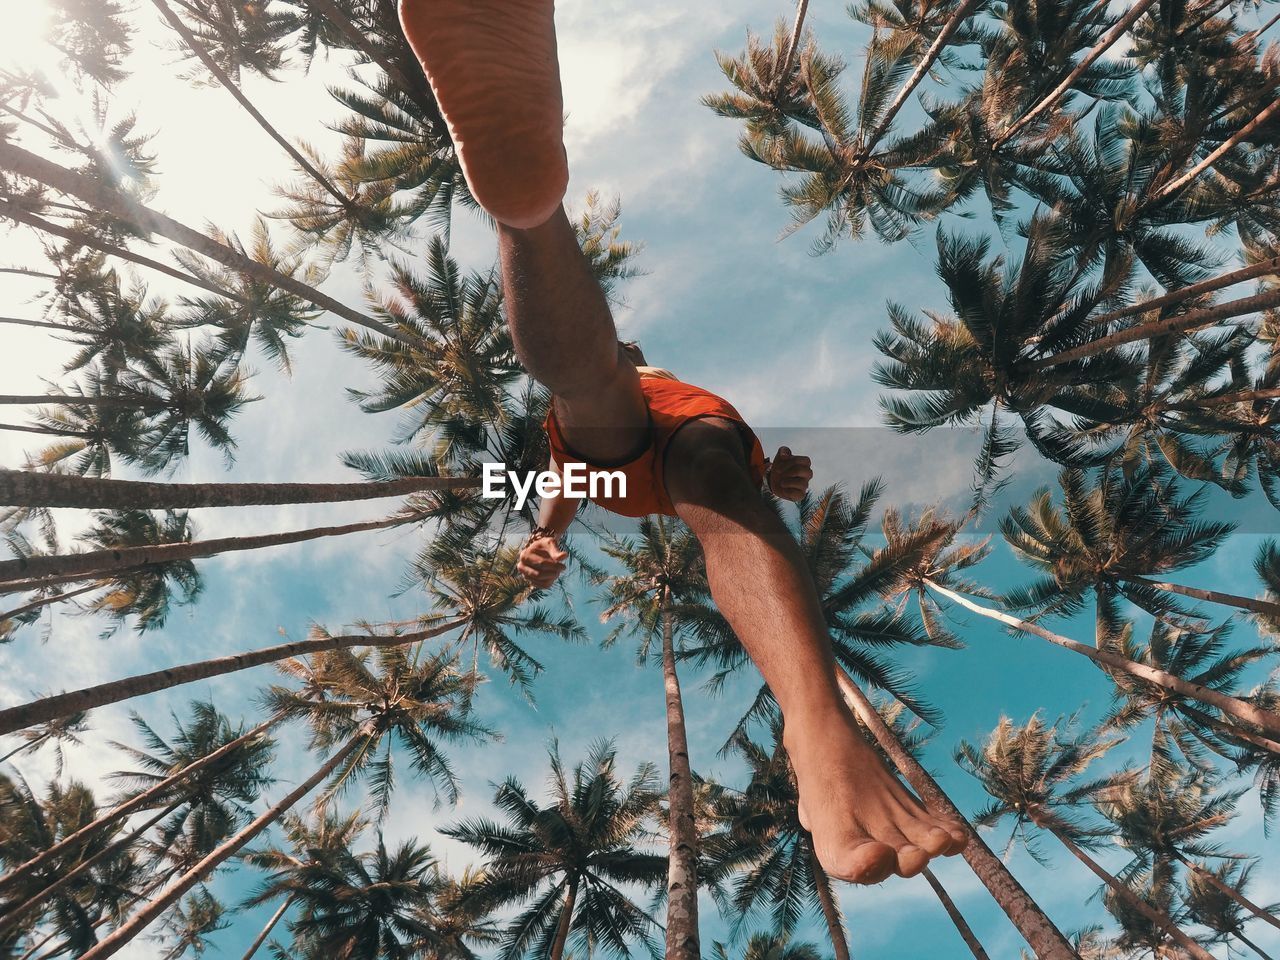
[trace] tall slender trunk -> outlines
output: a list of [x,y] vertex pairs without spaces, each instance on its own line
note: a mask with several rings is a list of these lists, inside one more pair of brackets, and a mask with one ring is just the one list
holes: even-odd
[[697,866],[699,841],[694,813],[693,785],[681,691],[675,662],[670,587],[664,584],[661,598],[662,654],[669,756],[669,785],[668,802],[670,841],[665,960],[697,960],[701,957],[697,900],[698,892]]
[[238,85],[213,59],[181,19],[164,0],[152,0],[153,4],[173,29],[181,36],[182,40],[220,84],[272,139],[284,149],[295,163],[327,192],[345,209],[352,210],[354,206],[350,198],[337,189],[325,176],[272,125],[243,92]]
[[1189,860],[1176,849],[1172,856],[1238,905],[1264,922],[1275,928],[1280,930],[1280,919],[1249,899],[1242,893],[1220,879],[1218,875]]
[[776,96],[791,72],[799,46],[809,5],[809,0],[799,0],[793,25],[783,57],[776,74],[773,86],[773,92]]
[[228,674],[293,657],[353,647],[392,647],[416,643],[442,634],[460,625],[461,620],[450,620],[426,630],[402,635],[370,635],[324,636],[187,664],[47,697],[0,711],[0,735],[75,713],[118,702],[188,683]]
[[937,783],[903,746],[847,672],[837,666],[836,680],[849,707],[870,732],[905,780],[917,793],[928,809],[964,825],[969,837],[962,856],[1030,947],[1038,960],[1080,960],[1078,953],[1004,864],[985,843]]
[[0,468],[0,506],[67,507],[106,510],[151,509],[181,509],[312,503],[331,503],[397,497],[428,491],[468,489],[480,486],[481,479],[469,477],[417,477],[383,481],[340,483],[169,483],[109,479]]
[[1029,371],[1038,372],[1053,366],[1091,357],[1130,343],[1206,327],[1224,320],[1280,306],[1280,287],[1256,295],[1169,317],[1142,323],[1034,361],[1029,364]]
[[[147,268],[237,302],[242,302],[239,296],[197,276],[151,258],[133,252],[122,246],[112,244],[83,232],[49,221],[23,210],[11,201],[2,201],[0,205],[0,217],[5,217],[76,244],[88,247],[103,253]],[[65,329],[75,330],[74,326]]]
[[1252,951],[1262,960],[1273,960],[1273,958],[1254,943],[1244,934],[1242,930],[1237,930],[1232,935]]
[[57,874],[48,885],[27,897],[24,901],[12,907],[7,907],[0,915],[0,933],[7,931],[16,922],[21,921],[28,910],[50,900],[53,895],[94,866],[108,857],[129,847],[160,821],[176,810],[185,802],[185,798],[180,798],[161,809],[150,817],[140,826],[129,831],[84,859]]
[[279,721],[280,717],[273,717],[219,748],[159,781],[144,791],[118,805],[12,870],[0,878],[0,893],[29,876],[68,848],[80,843],[107,826],[146,806],[152,799],[161,795],[178,783],[218,763],[227,756],[261,736]]
[[305,781],[246,827],[206,856],[109,935],[81,956],[80,960],[102,960],[117,953],[153,921],[177,903],[183,895],[272,824],[340,766],[366,739],[365,734],[356,734]]
[[293,903],[293,897],[287,897],[255,938],[241,960],[251,960]]
[[1251,403],[1258,400],[1280,399],[1280,388],[1272,387],[1247,390],[1236,392],[1203,397],[1187,401],[1182,401],[1166,404],[1164,408],[1172,410],[1191,410],[1242,403]]
[[22,954],[19,960],[29,960],[40,950],[58,935],[59,931],[55,929],[36,942]]
[[37,271],[32,269],[15,267],[0,267],[0,274],[7,274],[29,276],[31,277],[55,280],[60,279],[60,275],[52,273]]
[[863,149],[870,153],[887,131],[896,115],[928,73],[955,33],[977,4],[977,0],[962,0],[927,50],[921,61],[885,110],[876,126],[870,134]]
[[1156,197],[1156,201],[1168,198],[1182,189],[1210,167],[1241,142],[1260,129],[1274,116],[1280,113],[1280,98],[1277,98],[1199,163],[1180,177],[1165,186]]
[[569,880],[558,923],[556,937],[551,950],[550,960],[562,960],[569,934],[579,886],[579,877],[575,874]]
[[399,66],[381,54],[368,40],[364,32],[349,19],[337,4],[329,0],[305,0],[306,3],[335,25],[354,47],[376,64],[419,109],[424,117],[438,131],[442,129],[438,105],[423,94],[428,89],[423,76],[423,82],[415,84]]
[[0,394],[0,405],[40,406],[45,405],[90,406],[135,406],[156,408],[164,405],[162,400],[144,400],[139,397],[124,396],[65,394],[8,395]]
[[78,197],[88,204],[146,231],[155,233],[258,281],[277,287],[343,319],[410,346],[417,346],[419,340],[349,307],[308,284],[281,273],[103,184],[95,182],[86,176],[53,163],[10,142],[0,142],[0,167],[37,181],[57,191]]
[[1280,255],[1249,266],[1168,292],[1163,295],[1139,302],[1093,318],[1089,321],[1090,325],[1098,326],[1126,317],[1156,309],[1252,279],[1280,274]]
[[30,320],[12,317],[0,317],[0,324],[6,324],[56,330],[64,332],[80,334],[87,332],[80,328],[72,325]]
[[73,437],[88,440],[94,439],[90,434],[80,431],[66,430],[54,428],[0,423],[0,430],[29,433],[48,436]]
[[974,612],[1012,627],[1020,631],[1030,633],[1061,647],[1083,655],[1097,663],[1194,700],[1208,704],[1240,720],[1256,726],[1273,735],[1280,735],[1280,715],[1231,696],[1225,695],[1199,684],[1193,683],[1170,673],[1073,640],[1001,611],[980,605],[958,593],[929,580],[924,580],[925,586]]
[[1268,601],[1216,591],[1203,589],[1167,582],[1155,581],[1140,577],[1132,577],[1128,580],[1164,591],[1222,605],[1231,606],[1275,617],[1280,617],[1280,604]]
[[1025,127],[1041,113],[1050,108],[1066,95],[1074,84],[1110,47],[1114,45],[1137,20],[1157,0],[1137,0],[1120,21],[1115,24],[1053,90],[995,139],[990,149],[996,150]]
[[976,960],[990,960],[989,956],[945,888],[927,866],[923,871],[923,875],[937,897],[971,953]]
[[38,555],[0,562],[0,583],[9,580],[69,576],[93,577],[100,579],[125,569],[204,558],[224,553],[253,550],[394,527],[417,519],[413,514],[343,525],[310,528],[246,537],[216,538],[211,540],[117,548],[62,555]]
[[816,855],[811,838],[805,839],[815,887],[832,946],[835,960],[851,960],[847,937],[841,913],[832,891],[830,878],[822,867]]
[[1210,953],[1183,932],[1168,915],[1157,909],[1104,869],[1062,832],[1049,825],[1036,823],[1042,828],[1053,834],[1067,849],[1074,856],[1120,898],[1166,934],[1195,960],[1215,960]]
[[22,606],[0,613],[0,623],[17,617],[57,602],[64,601],[95,590],[99,588],[99,584],[93,583],[74,590],[30,602]]

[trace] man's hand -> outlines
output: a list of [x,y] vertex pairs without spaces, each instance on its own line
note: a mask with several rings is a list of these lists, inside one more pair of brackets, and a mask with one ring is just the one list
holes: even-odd
[[536,588],[545,589],[553,585],[565,568],[565,562],[570,554],[558,547],[554,538],[550,536],[542,536],[531,540],[523,547],[518,558],[517,571]]
[[802,456],[795,456],[788,447],[783,446],[779,448],[768,469],[768,485],[776,497],[791,501],[799,501],[806,494],[813,475],[810,458]]

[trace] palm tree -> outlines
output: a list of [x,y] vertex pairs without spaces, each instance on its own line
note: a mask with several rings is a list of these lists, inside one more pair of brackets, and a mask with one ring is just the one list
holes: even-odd
[[420,918],[429,932],[415,944],[425,960],[481,960],[474,948],[487,948],[499,945],[503,939],[499,924],[471,893],[484,878],[484,871],[468,868],[457,878],[447,876],[440,870],[432,883],[434,894],[429,910]]
[[1157,666],[1128,658],[1105,643],[1100,646],[1084,644],[1001,610],[978,603],[970,597],[993,598],[990,590],[955,576],[978,561],[987,549],[985,543],[953,550],[952,546],[964,525],[930,510],[921,515],[918,526],[904,525],[899,517],[892,517],[889,539],[902,538],[915,543],[914,552],[908,554],[909,562],[900,563],[883,587],[891,594],[913,591],[921,598],[922,617],[936,617],[929,594],[939,596],[964,609],[1000,623],[1019,632],[1030,634],[1089,659],[1108,673],[1121,672],[1138,681],[1166,690],[1175,695],[1210,706],[1241,722],[1246,731],[1256,726],[1268,737],[1280,735],[1280,715],[1256,693],[1248,700],[1218,692],[1212,685],[1199,684]]
[[481,739],[489,732],[459,708],[475,678],[454,670],[454,661],[445,654],[418,660],[402,649],[378,651],[378,668],[369,666],[370,652],[339,651],[315,656],[309,663],[295,658],[282,664],[281,670],[305,683],[301,690],[274,684],[263,697],[274,713],[286,718],[306,720],[311,726],[311,746],[331,753],[311,775],[245,827],[195,863],[85,955],[85,960],[98,960],[115,954],[205,877],[236,854],[325,780],[332,780],[320,800],[322,806],[357,777],[369,774],[375,802],[384,813],[394,780],[391,750],[393,740],[412,756],[413,768],[452,798],[456,798],[456,782],[449,763],[439,749],[438,739]]
[[955,751],[958,764],[978,780],[993,800],[973,819],[977,825],[994,825],[1007,818],[1014,820],[1011,841],[1022,837],[1034,854],[1027,828],[1048,832],[1107,886],[1118,901],[1145,918],[1196,960],[1210,960],[1211,955],[1175,925],[1173,919],[1139,897],[1124,881],[1110,874],[1085,851],[1107,835],[1080,820],[1077,810],[1089,804],[1102,801],[1121,786],[1126,774],[1111,774],[1080,782],[1088,767],[1115,747],[1119,740],[1076,729],[1074,718],[1064,724],[1046,725],[1036,715],[1020,728],[1004,716],[980,750],[963,740]]
[[162,960],[179,960],[190,952],[193,957],[201,957],[211,945],[209,938],[212,934],[228,928],[231,924],[231,919],[225,916],[225,908],[206,887],[202,886],[178,903],[162,921],[163,932],[172,937],[172,942],[162,956]]
[[[28,868],[22,884],[0,914],[0,924],[37,907],[108,858],[128,853],[146,861],[156,880],[161,882],[207,854],[251,818],[251,805],[272,781],[267,771],[274,758],[274,742],[260,737],[245,741],[243,727],[238,729],[209,702],[193,702],[190,722],[171,716],[177,732],[170,743],[135,713],[132,721],[144,740],[144,749],[114,744],[142,766],[140,770],[111,775],[132,789],[143,791],[233,742],[241,744],[221,764],[185,778],[177,791],[156,795],[153,808],[146,808],[147,817],[141,825],[131,827],[111,843],[94,848],[105,834],[101,829],[83,842],[79,857],[72,856],[35,871]],[[156,837],[147,840],[147,834],[155,827]]]
[[676,662],[675,637],[680,606],[704,607],[709,594],[701,548],[692,532],[680,522],[651,516],[638,522],[637,538],[604,545],[603,551],[623,568],[619,576],[596,570],[591,576],[594,583],[603,585],[604,623],[616,618],[621,621],[605,641],[608,645],[625,633],[640,637],[639,661],[647,661],[653,642],[660,635],[669,762],[668,817],[670,848],[667,894],[666,956],[686,960],[700,956],[697,894],[699,846],[685,715]]
[[384,336],[400,340],[403,335],[347,306],[307,284],[255,261],[211,237],[147,207],[137,200],[92,180],[84,175],[52,163],[10,142],[0,145],[0,168],[37,181],[80,200],[142,230],[156,233],[203,256],[261,281],[272,284],[354,324],[369,327]]
[[1134,854],[1133,870],[1150,870],[1157,881],[1172,875],[1174,864],[1182,865],[1188,873],[1213,886],[1255,917],[1280,930],[1280,919],[1248,899],[1237,890],[1222,882],[1217,874],[1202,865],[1208,859],[1241,860],[1241,855],[1225,852],[1209,839],[1212,832],[1229,823],[1235,817],[1235,807],[1245,790],[1239,789],[1213,793],[1214,783],[1204,771],[1183,769],[1166,757],[1155,757],[1145,778],[1127,783],[1099,804],[1099,810],[1117,829],[1120,843]]
[[243,902],[242,907],[246,909],[267,904],[283,896],[280,905],[246,951],[243,960],[250,960],[296,901],[292,886],[301,882],[301,871],[308,866],[318,866],[321,857],[350,849],[370,824],[359,811],[341,816],[330,810],[322,810],[309,819],[290,813],[282,818],[281,827],[288,846],[269,846],[244,853],[241,860],[270,873],[257,892]]
[[25,704],[0,710],[0,735],[101,706],[124,701],[172,687],[292,658],[341,649],[406,645],[433,638],[456,628],[460,624],[450,621],[432,628],[407,634],[362,634],[335,636],[319,627],[314,628],[310,638],[224,657],[208,659],[105,683],[75,691],[44,697]]
[[[1262,960],[1273,960],[1244,933],[1244,927],[1249,918],[1242,915],[1243,911],[1237,898],[1223,892],[1224,887],[1242,897],[1250,877],[1251,865],[1246,865],[1237,870],[1235,864],[1225,863],[1204,873],[1192,872],[1186,879],[1186,887],[1182,895],[1183,903],[1189,914],[1194,920],[1226,937],[1232,937],[1245,945]],[[1273,914],[1277,907],[1267,908]]]
[[764,908],[770,912],[773,932],[789,938],[804,914],[818,908],[826,924],[836,960],[849,960],[850,954],[842,916],[830,880],[816,858],[811,837],[801,825],[798,812],[799,795],[782,740],[781,718],[776,713],[770,726],[771,741],[766,747],[754,742],[739,730],[730,743],[751,772],[749,781],[741,791],[726,788],[717,792],[712,802],[713,817],[722,828],[702,841],[710,878],[736,876],[731,897],[720,894],[718,882],[715,887],[724,915],[734,917],[730,927],[735,938],[749,921],[753,913]]
[[431,904],[436,862],[429,849],[410,838],[390,852],[380,833],[373,851],[357,854],[344,844],[333,842],[324,847],[308,848],[308,859],[268,881],[259,897],[270,899],[284,896],[299,912],[288,924],[294,938],[288,955],[315,960],[337,956],[360,960],[407,960],[418,955],[414,939],[429,932],[420,915]]
[[421,580],[433,611],[418,618],[420,626],[430,626],[444,621],[461,622],[464,628],[455,643],[461,652],[470,642],[472,670],[478,672],[481,649],[486,651],[493,666],[505,674],[532,701],[532,682],[544,669],[543,663],[526,649],[526,638],[553,637],[582,643],[587,634],[570,612],[556,614],[541,605],[532,605],[538,594],[516,570],[519,549],[486,541],[462,544],[442,535],[428,547],[428,557],[419,557],[412,566],[415,578]]
[[[752,935],[740,960],[820,960],[822,955],[814,945],[804,942],[792,942],[787,935],[764,933],[757,933]],[[718,960],[730,960],[731,956],[725,944],[716,943],[713,956]]]
[[5,763],[22,754],[33,754],[51,742],[55,746],[55,777],[60,778],[63,772],[65,758],[63,750],[64,744],[83,745],[79,735],[89,730],[88,713],[81,712],[57,719],[17,732],[17,736],[25,742],[19,746],[11,749],[0,757],[0,764]]
[[550,750],[550,803],[541,807],[518,780],[510,776],[496,789],[494,802],[508,819],[505,824],[475,817],[444,829],[442,833],[477,849],[487,857],[483,872],[466,892],[466,902],[485,912],[513,905],[529,903],[504,931],[499,957],[512,960],[532,950],[553,960],[562,960],[571,933],[575,942],[629,955],[629,939],[638,938],[652,950],[651,928],[656,925],[618,886],[654,887],[663,881],[667,858],[638,850],[634,845],[652,837],[649,822],[657,810],[657,787],[654,767],[643,764],[625,784],[615,771],[616,753],[610,741],[597,741],[586,758],[567,777],[554,742]]

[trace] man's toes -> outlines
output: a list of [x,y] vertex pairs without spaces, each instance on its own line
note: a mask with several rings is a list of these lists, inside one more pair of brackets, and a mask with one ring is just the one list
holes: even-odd
[[954,844],[954,837],[945,829],[938,826],[933,826],[924,831],[924,836],[918,839],[912,838],[918,846],[922,847],[930,856],[937,856],[946,854]]
[[895,872],[901,877],[911,877],[920,873],[927,865],[931,857],[930,853],[924,849],[913,844],[908,844],[896,849],[896,863]]
[[947,847],[942,854],[946,856],[952,856],[960,853],[967,847],[970,837],[969,831],[960,825],[949,821],[945,827],[950,841]]
[[829,874],[839,879],[858,884],[875,884],[883,881],[894,872],[898,865],[898,856],[894,848],[882,842],[871,840],[865,840],[843,849],[829,867],[824,864]]

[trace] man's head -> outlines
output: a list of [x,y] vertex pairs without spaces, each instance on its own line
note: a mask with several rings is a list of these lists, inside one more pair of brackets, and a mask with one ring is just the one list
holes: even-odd
[[639,341],[623,341],[619,340],[619,345],[626,356],[637,366],[646,366],[647,362],[638,342]]

